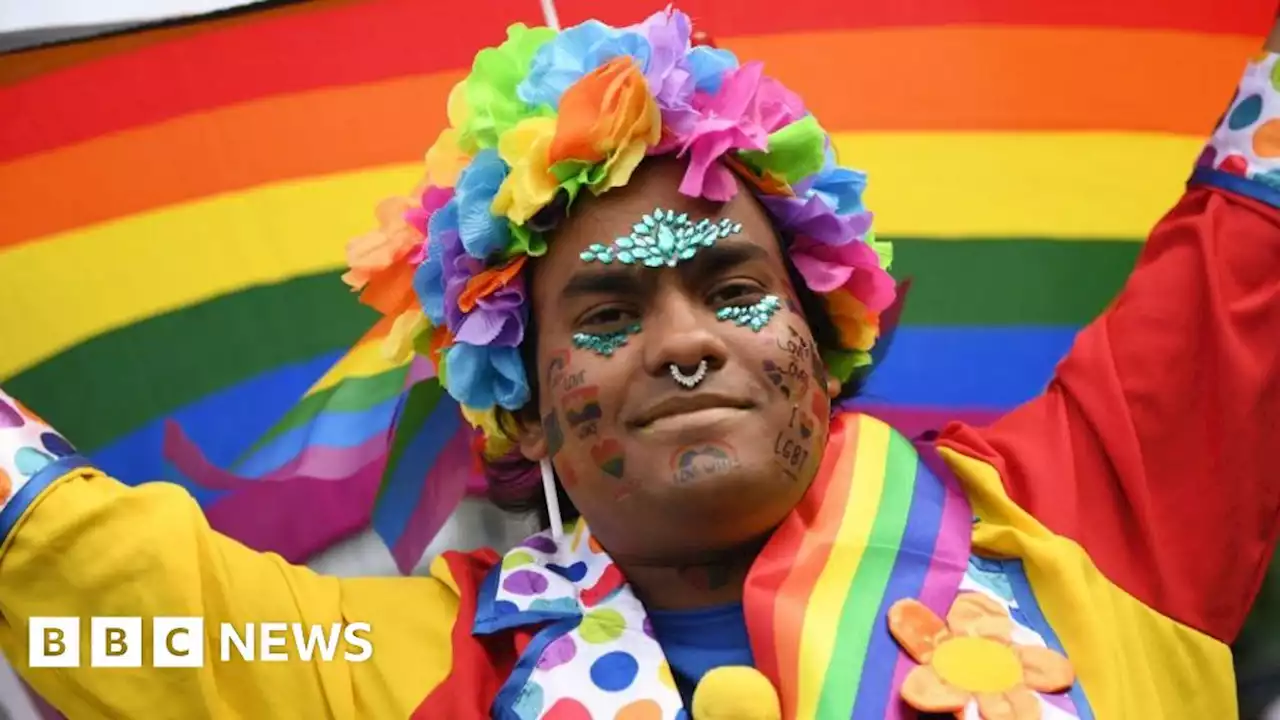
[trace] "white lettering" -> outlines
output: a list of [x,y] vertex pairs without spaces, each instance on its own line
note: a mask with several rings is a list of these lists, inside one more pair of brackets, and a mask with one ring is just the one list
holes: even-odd
[[231,658],[231,646],[234,645],[238,651],[242,660],[251,661],[255,660],[254,643],[254,623],[245,623],[243,637],[237,630],[236,626],[231,623],[222,623],[220,627],[220,658],[222,662],[229,662]]
[[260,641],[259,650],[259,660],[264,661],[272,661],[277,662],[286,661],[290,658],[286,652],[278,652],[273,648],[285,648],[288,640],[287,636],[288,626],[284,623],[272,622],[259,624]]
[[363,632],[371,635],[371,627],[368,623],[358,622],[347,625],[342,634],[348,645],[360,648],[360,653],[354,653],[349,650],[344,653],[344,659],[353,662],[364,662],[371,658],[373,648],[370,639],[361,636],[357,633]]
[[330,663],[334,658],[342,632],[342,626],[337,623],[331,625],[326,636],[322,625],[311,625],[306,636],[303,635],[303,624],[294,622],[292,628],[300,659],[304,661],[310,661],[316,646],[320,647],[320,659]]

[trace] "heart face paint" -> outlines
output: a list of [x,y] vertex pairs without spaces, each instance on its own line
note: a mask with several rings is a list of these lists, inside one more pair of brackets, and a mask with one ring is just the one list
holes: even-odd
[[724,443],[707,443],[682,448],[672,455],[671,461],[672,477],[673,481],[680,484],[729,473],[739,468],[740,464],[736,450],[731,446]]

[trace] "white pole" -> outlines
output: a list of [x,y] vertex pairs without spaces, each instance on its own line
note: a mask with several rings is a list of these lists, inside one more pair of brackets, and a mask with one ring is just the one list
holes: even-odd
[[554,0],[540,0],[546,26],[559,31],[560,27],[558,16]]

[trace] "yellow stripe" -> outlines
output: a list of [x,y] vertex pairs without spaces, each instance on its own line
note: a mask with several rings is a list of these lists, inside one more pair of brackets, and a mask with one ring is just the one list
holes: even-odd
[[1166,135],[1121,133],[1042,133],[1012,134],[976,133],[873,133],[835,135],[834,142],[842,163],[869,172],[867,206],[874,211],[880,234],[943,237],[981,237],[1142,238],[1179,197],[1203,144],[1202,139]]
[[308,391],[307,395],[311,395],[329,388],[346,379],[372,376],[404,365],[407,363],[388,360],[382,353],[382,337],[367,338],[358,343],[350,350]]
[[834,649],[837,629],[818,620],[840,617],[874,523],[882,492],[889,439],[889,426],[860,415],[858,435],[858,454],[855,461],[854,476],[845,516],[838,531],[830,556],[811,593],[802,631],[799,660],[799,687],[796,717],[815,718],[820,693]]
[[[0,357],[0,378],[8,377],[97,334],[250,286],[342,267],[345,242],[373,226],[373,207],[384,197],[411,188],[422,172],[415,163],[275,184],[149,212],[51,236],[16,247],[0,255],[0,285],[14,301],[4,303],[3,327],[18,328],[23,340],[8,343]],[[871,133],[838,135],[835,143],[845,161],[872,174],[868,203],[876,212],[880,233],[944,236],[1144,237],[1152,224],[1175,201],[1201,141],[1162,135],[1106,134]]]
[[21,331],[23,341],[6,341],[0,360],[0,378],[7,377],[100,333],[248,287],[342,267],[347,240],[374,227],[373,209],[382,198],[410,189],[421,175],[417,165],[401,165],[353,173],[280,183],[129,217],[27,243],[0,255],[0,285],[7,295],[1,325]]
[[[1238,717],[1232,659],[1227,645],[1156,612],[1105,578],[1078,543],[1054,534],[1007,497],[994,467],[945,447],[941,453],[955,471],[980,519],[973,532],[973,551],[986,556],[1021,558],[1038,604],[1072,661],[1078,680],[1097,718],[1157,717],[1178,720]],[[1186,693],[1186,688],[1195,686],[1195,693]]]

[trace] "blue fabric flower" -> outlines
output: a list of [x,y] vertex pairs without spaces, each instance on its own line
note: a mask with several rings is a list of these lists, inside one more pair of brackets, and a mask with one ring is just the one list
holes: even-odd
[[477,346],[459,342],[444,351],[445,361],[448,370],[445,379],[446,390],[463,405],[474,408],[487,409],[496,405],[511,410],[520,409],[530,398],[530,391],[519,349],[514,347]]
[[838,166],[828,139],[828,145],[823,169],[797,184],[794,189],[799,197],[806,198],[817,197],[838,215],[845,216],[865,212],[863,197],[867,183],[866,173]]
[[517,96],[530,105],[546,105],[557,109],[562,94],[581,77],[616,57],[632,56],[643,70],[647,65],[651,50],[647,39],[634,32],[612,28],[592,19],[577,26],[565,30],[539,48],[534,56],[528,76],[517,86]]
[[735,55],[730,51],[702,46],[698,46],[691,49],[685,59],[689,69],[693,76],[696,91],[713,94],[718,92],[722,84],[724,75],[727,71],[737,68],[739,64]]
[[485,259],[494,253],[507,249],[511,239],[509,226],[505,218],[494,215],[491,210],[492,203],[509,169],[494,148],[479,151],[459,176],[456,186],[457,217],[456,222],[463,246],[468,254],[477,259]]
[[443,326],[445,322],[445,305],[444,294],[445,290],[443,261],[445,253],[444,238],[450,234],[456,235],[458,230],[458,201],[456,196],[431,215],[428,224],[427,257],[416,271],[413,280],[413,287],[426,316],[436,326]]

